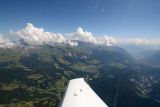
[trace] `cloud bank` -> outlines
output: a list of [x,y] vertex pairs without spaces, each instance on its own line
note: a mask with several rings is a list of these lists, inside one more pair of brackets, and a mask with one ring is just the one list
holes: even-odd
[[15,32],[12,32],[12,35],[16,36],[17,38],[22,39],[26,42],[32,45],[36,45],[48,43],[67,44],[71,46],[77,46],[78,44],[79,43],[75,41],[80,41],[92,43],[98,45],[104,45],[111,46],[115,44],[116,42],[116,40],[112,37],[105,36],[103,37],[96,37],[90,32],[84,31],[83,28],[79,27],[77,29],[75,32],[66,34],[58,34],[50,32],[46,32],[43,28],[36,28],[33,24],[29,23],[27,23],[26,27],[22,29]]
[[[35,45],[48,44],[46,43],[53,44],[66,44],[72,46],[77,46],[78,44],[77,40],[78,41],[80,41],[92,43],[96,45],[100,45],[111,46],[123,44],[142,45],[160,45],[160,39],[152,39],[134,38],[117,38],[105,35],[103,36],[95,36],[90,32],[82,30],[84,29],[80,27],[79,26],[75,32],[65,34],[48,32],[46,31],[42,28],[38,28],[33,25],[34,24],[29,23],[28,22],[24,28],[14,32],[10,32],[12,33],[10,34],[18,39],[22,39],[26,42],[31,45]],[[4,37],[1,33],[0,35],[0,43],[8,43],[11,41],[8,39],[4,38]]]

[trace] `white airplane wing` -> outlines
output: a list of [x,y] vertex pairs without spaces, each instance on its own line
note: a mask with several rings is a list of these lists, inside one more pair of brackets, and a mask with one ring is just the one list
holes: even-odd
[[70,80],[62,102],[60,106],[61,107],[108,107],[101,99],[90,87],[84,80],[83,78],[80,78],[76,79]]

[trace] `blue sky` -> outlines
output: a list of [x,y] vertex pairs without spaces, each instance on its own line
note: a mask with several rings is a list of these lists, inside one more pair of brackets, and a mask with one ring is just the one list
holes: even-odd
[[106,34],[111,36],[120,37],[136,37],[159,38],[160,34],[160,0],[0,0],[0,33],[6,34],[10,30],[17,30],[23,28],[28,22],[34,24],[35,26],[44,28],[46,31],[63,33],[72,32],[80,26],[86,30],[91,32],[95,35],[101,35]]

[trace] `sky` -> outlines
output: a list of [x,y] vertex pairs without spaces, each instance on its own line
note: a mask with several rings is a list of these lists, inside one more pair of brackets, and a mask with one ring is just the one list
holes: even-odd
[[10,31],[16,31],[25,27],[27,23],[31,23],[34,25],[44,29],[49,32],[63,33],[67,33],[75,31],[78,27],[82,27],[83,29],[93,33],[96,36],[107,35],[115,37],[129,37],[134,38],[138,37],[145,38],[160,38],[160,0],[0,0],[0,33],[6,35]]

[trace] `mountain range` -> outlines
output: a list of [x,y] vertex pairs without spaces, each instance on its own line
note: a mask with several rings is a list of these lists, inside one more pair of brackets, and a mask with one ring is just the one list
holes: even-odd
[[9,47],[1,47],[0,50],[0,106],[11,107],[17,106],[26,107],[26,106],[33,107],[50,107],[52,106],[57,107],[62,98],[64,91],[65,87],[70,79],[77,78],[81,77],[85,79],[93,89],[102,99],[109,107],[160,107],[160,72],[159,51],[152,50],[144,51],[140,52],[140,57],[136,57],[131,54],[125,49],[121,47],[115,46],[110,46],[96,45],[88,42],[76,41],[78,44],[78,46],[71,46],[68,44],[54,44],[50,43],[39,45],[31,45],[22,39],[17,42],[13,43],[17,45]]

